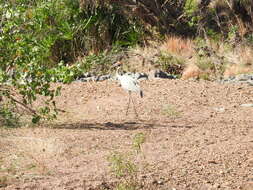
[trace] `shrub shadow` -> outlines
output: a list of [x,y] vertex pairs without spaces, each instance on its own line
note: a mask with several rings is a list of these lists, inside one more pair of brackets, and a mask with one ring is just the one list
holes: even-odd
[[82,122],[70,123],[66,123],[54,124],[50,124],[50,127],[56,129],[77,129],[96,130],[128,130],[147,129],[151,129],[164,127],[171,128],[182,128],[189,129],[194,127],[196,126],[190,125],[177,125],[169,123],[161,123],[163,124],[153,121],[152,122],[146,121],[130,121],[126,122],[122,121],[123,122],[115,122],[95,123]]

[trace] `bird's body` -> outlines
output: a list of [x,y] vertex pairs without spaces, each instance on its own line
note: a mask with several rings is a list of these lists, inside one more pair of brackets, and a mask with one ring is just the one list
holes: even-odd
[[117,68],[116,77],[119,81],[121,85],[121,86],[124,90],[128,91],[129,95],[129,99],[127,108],[126,115],[127,115],[130,103],[130,101],[132,101],[134,108],[135,113],[138,118],[138,115],[135,107],[134,102],[131,96],[131,92],[135,92],[140,94],[141,97],[143,97],[143,92],[140,87],[138,83],[137,79],[129,75],[123,74],[124,75],[120,75],[118,72],[118,70]]
[[143,93],[139,85],[137,80],[131,76],[127,75],[119,75],[117,72],[117,75],[116,75],[119,81],[120,81],[121,87],[125,90],[129,92],[134,92],[139,93],[141,97],[143,97]]

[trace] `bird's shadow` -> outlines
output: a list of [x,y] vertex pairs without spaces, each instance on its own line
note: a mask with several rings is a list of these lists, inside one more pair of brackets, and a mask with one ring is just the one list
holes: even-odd
[[179,124],[167,123],[161,123],[154,121],[123,121],[119,122],[107,122],[101,123],[97,122],[98,123],[81,122],[69,123],[50,124],[50,127],[56,129],[70,129],[97,130],[128,130],[147,129],[151,129],[167,127],[170,128],[182,128],[189,129],[194,127],[196,126],[190,125]]

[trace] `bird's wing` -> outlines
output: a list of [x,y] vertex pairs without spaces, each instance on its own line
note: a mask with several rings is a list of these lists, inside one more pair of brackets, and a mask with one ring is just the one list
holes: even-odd
[[121,83],[122,87],[127,90],[132,91],[136,91],[134,92],[140,91],[140,87],[137,83],[136,80],[129,76],[122,76]]

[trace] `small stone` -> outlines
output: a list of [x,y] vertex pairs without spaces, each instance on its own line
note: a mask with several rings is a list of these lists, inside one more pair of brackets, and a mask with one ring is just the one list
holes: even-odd
[[156,182],[160,185],[163,185],[165,183],[163,181],[159,180]]
[[211,164],[218,164],[218,162],[214,160],[209,160],[208,163]]
[[104,75],[97,77],[97,81],[103,81],[111,78],[111,75],[109,73],[108,75]]
[[167,73],[160,70],[153,70],[151,71],[150,71],[148,75],[150,79],[151,77],[151,79],[156,78],[173,79],[177,78],[173,75],[171,75]]
[[244,107],[253,107],[253,104],[242,104],[239,106]]
[[244,81],[253,80],[253,76],[252,75],[244,74],[240,74],[242,75],[237,75],[236,78],[237,81]]
[[215,188],[220,188],[221,187],[220,184],[215,183],[213,186]]
[[225,112],[225,108],[221,107],[219,108],[214,108],[214,110],[221,113]]

